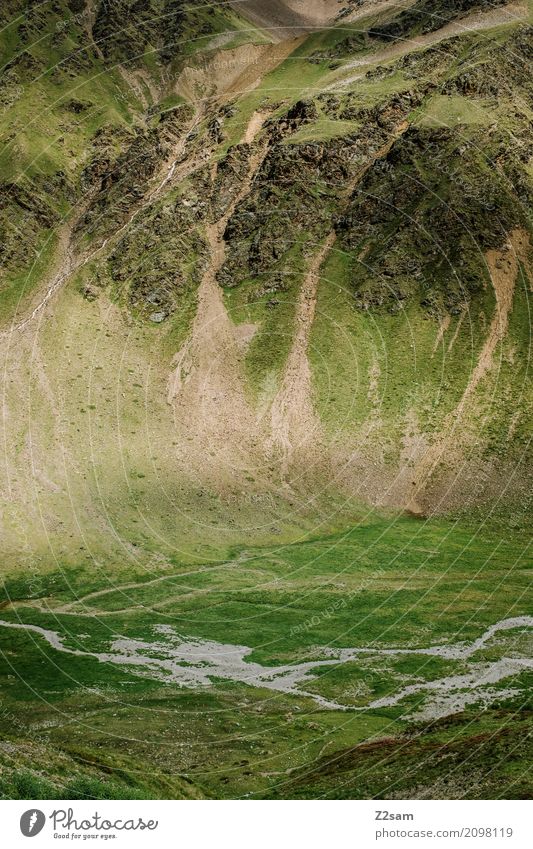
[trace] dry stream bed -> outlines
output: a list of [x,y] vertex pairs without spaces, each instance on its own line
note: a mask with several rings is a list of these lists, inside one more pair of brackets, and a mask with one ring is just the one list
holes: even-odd
[[[107,651],[100,652],[68,647],[65,636],[37,625],[0,620],[0,627],[23,630],[42,638],[56,651],[126,667],[133,674],[191,689],[211,687],[218,679],[301,697],[309,697],[321,708],[328,710],[367,711],[396,706],[409,696],[425,694],[424,702],[414,712],[408,711],[403,717],[407,719],[425,721],[443,718],[463,711],[467,705],[476,704],[487,705],[498,699],[520,695],[519,689],[498,689],[494,686],[533,668],[533,661],[514,650],[512,640],[502,646],[501,635],[513,631],[515,638],[533,628],[533,617],[519,616],[500,620],[488,628],[473,642],[446,643],[418,648],[396,646],[387,648],[365,647],[335,649],[326,647],[313,647],[312,652],[317,658],[304,662],[274,666],[265,666],[251,660],[252,648],[183,636],[170,625],[153,625],[154,641],[115,636]],[[301,688],[316,678],[316,671],[324,667],[334,668],[367,657],[379,664],[380,659],[402,656],[432,657],[462,663],[461,672],[432,680],[419,680],[402,686],[384,697],[372,700],[363,706],[349,706]],[[501,656],[490,661],[475,660],[475,655],[487,648],[501,648]]]

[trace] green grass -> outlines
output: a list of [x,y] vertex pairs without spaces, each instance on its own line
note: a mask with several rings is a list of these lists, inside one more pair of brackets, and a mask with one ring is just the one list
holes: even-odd
[[[29,47],[18,31],[22,18],[1,30],[0,37],[3,61],[24,60],[10,70],[6,83],[5,107],[0,112],[0,183],[20,185],[37,198],[39,208],[57,222],[69,216],[73,205],[81,196],[80,184],[82,171],[89,163],[97,133],[104,128],[116,155],[121,151],[128,130],[151,119],[143,114],[143,105],[115,66],[108,65],[88,47],[86,30],[65,3],[46,15],[38,8],[27,19]],[[265,36],[234,12],[205,6],[189,10],[183,42],[176,46],[176,59],[168,73],[163,74],[157,51],[148,49],[137,61],[163,93],[161,103],[155,104],[144,79],[136,80],[154,109],[163,111],[184,102],[174,93],[173,84],[184,63],[209,46],[218,35],[230,35],[222,46],[226,49],[252,41],[264,44]],[[5,225],[10,232],[17,230],[37,259],[38,268],[32,273],[24,255],[14,267],[6,267],[0,285],[0,320],[11,317],[20,297],[27,306],[39,280],[53,259],[49,234],[39,218],[28,221],[26,211],[12,204]],[[82,111],[75,112],[71,107],[73,101],[84,106]],[[207,24],[211,30],[208,35],[198,36]],[[24,58],[35,65],[25,69]]]
[[[528,613],[528,536],[473,522],[386,517],[377,513],[347,531],[294,544],[235,550],[233,563],[206,564],[197,570],[177,566],[158,583],[146,584],[147,575],[130,576],[137,587],[117,591],[126,576],[108,572],[90,583],[74,568],[56,576],[55,583],[43,588],[48,614],[23,603],[23,587],[8,583],[7,594],[21,598],[15,609],[3,606],[0,619],[38,624],[64,634],[67,645],[102,651],[116,634],[137,639],[152,639],[155,624],[169,625],[182,635],[253,647],[250,660],[265,664],[291,663],[313,657],[314,646],[407,645],[420,647],[442,642],[472,641],[497,619]],[[325,750],[331,754],[375,739],[397,737],[398,757],[402,757],[401,734],[408,728],[401,716],[409,702],[398,707],[353,714],[323,710],[308,699],[219,680],[209,689],[191,690],[132,675],[127,668],[57,652],[34,633],[0,629],[2,704],[0,730],[12,740],[11,716],[15,714],[21,755],[14,763],[4,757],[3,793],[11,797],[53,794],[69,798],[146,796],[175,797],[188,793],[211,796],[285,794],[285,770],[306,769]],[[402,682],[436,679],[461,670],[461,663],[432,658],[403,656],[389,659],[377,667],[370,658],[320,671],[305,689],[358,706],[387,694]],[[497,711],[481,714],[473,707],[453,721],[451,736],[444,723],[431,734],[455,740],[495,721]],[[25,778],[25,748],[45,747],[47,767]],[[368,792],[380,796],[391,777],[374,764],[368,775]],[[502,792],[514,757],[509,754],[499,767]],[[412,738],[409,751],[423,753],[428,737]],[[79,599],[95,588],[107,591],[94,599]],[[316,794],[313,782],[294,793]],[[60,612],[65,602],[75,602],[68,614]],[[501,656],[486,648],[485,660]],[[424,700],[419,696],[410,701],[412,707]]]
[[286,60],[262,79],[261,83],[250,92],[239,98],[239,111],[225,123],[225,138],[220,150],[220,156],[224,155],[231,146],[240,142],[247,124],[254,112],[260,109],[272,109],[272,115],[282,114],[288,106],[299,99],[321,91],[323,82],[329,71],[327,62],[312,64],[307,61],[310,49],[308,41],[294,50]]
[[[459,317],[452,317],[444,342],[436,347],[439,321],[415,305],[406,303],[406,308],[397,315],[365,313],[355,307],[351,284],[352,257],[334,248],[322,269],[316,317],[311,336],[310,355],[315,381],[315,401],[330,435],[339,438],[343,433],[352,434],[370,418],[375,417],[375,428],[371,438],[380,441],[387,453],[389,445],[397,451],[406,428],[406,418],[414,409],[421,430],[427,433],[439,428],[445,416],[460,400],[477,356],[477,347],[472,349],[471,323],[477,320],[476,312],[459,322]],[[449,346],[458,328],[458,335],[450,351]]]
[[478,103],[471,98],[456,96],[437,95],[429,100],[418,113],[415,122],[421,126],[428,127],[453,127],[459,124],[467,124],[486,125],[492,123],[496,118],[496,114],[488,110],[482,103]]
[[349,135],[357,130],[359,126],[355,121],[346,121],[323,118],[307,126],[303,127],[287,139],[285,143],[292,144],[299,144],[311,141],[328,141],[332,139]]
[[17,324],[18,316],[25,317],[25,307],[31,295],[42,281],[52,266],[57,248],[57,238],[55,233],[44,231],[41,236],[33,262],[29,267],[10,277],[0,288],[0,321],[5,325],[9,320]]
[[268,276],[244,283],[236,287],[225,290],[225,300],[228,311],[235,324],[248,323],[257,324],[257,329],[246,351],[245,364],[245,372],[251,397],[260,404],[269,401],[279,382],[280,376],[290,350],[292,342],[298,293],[306,268],[306,263],[302,256],[302,248],[308,235],[303,232],[295,242],[288,254],[286,267],[290,267],[290,272],[284,281],[284,290],[274,293],[268,293],[259,297],[255,294],[260,286],[268,283]]
[[[259,44],[271,41],[267,35],[248,21],[230,9],[225,9],[206,5],[189,11],[187,27],[191,35],[190,41],[185,37],[181,46],[181,51],[185,57],[217,48],[218,37],[225,36],[222,45],[224,49],[232,49],[247,43]],[[202,36],[198,35],[204,26],[209,26],[209,33]]]

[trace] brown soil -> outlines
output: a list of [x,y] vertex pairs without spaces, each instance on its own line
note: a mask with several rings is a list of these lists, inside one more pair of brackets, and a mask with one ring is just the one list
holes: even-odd
[[211,257],[199,289],[197,311],[189,341],[175,358],[175,369],[169,381],[168,402],[173,405],[177,431],[181,435],[180,446],[183,461],[189,473],[193,471],[203,477],[211,472],[218,478],[233,479],[237,471],[244,472],[251,469],[253,456],[257,465],[258,442],[256,416],[245,394],[245,383],[242,372],[243,340],[227,313],[217,276],[224,262],[225,256],[224,232],[236,208],[249,194],[253,181],[267,153],[267,144],[263,143],[252,156],[247,177],[238,194],[222,218],[206,228]]
[[451,316],[447,313],[441,320],[432,353],[432,356],[434,356],[442,342],[445,335],[450,325],[451,321]]
[[257,111],[252,116],[248,124],[242,141],[247,144],[252,144],[264,125],[264,123],[270,113],[267,111]]
[[[182,180],[202,167],[209,159],[212,151],[208,150],[180,166],[176,165],[184,153],[187,135],[202,119],[204,112],[203,101],[214,96],[226,100],[238,93],[253,89],[265,75],[286,59],[300,42],[291,41],[280,44],[255,46],[249,44],[230,51],[221,50],[201,61],[202,65],[185,68],[176,85],[176,91],[198,104],[196,113],[180,138],[170,157],[162,165],[159,173],[148,190],[141,204],[135,208],[121,227],[92,251],[78,254],[73,242],[73,235],[76,224],[86,210],[89,198],[84,199],[74,217],[59,227],[59,242],[56,260],[44,293],[27,317],[0,334],[0,338],[27,328],[44,309],[55,294],[76,272],[103,251],[126,231],[141,212],[154,202],[169,183]],[[140,82],[141,78],[148,84],[152,97],[158,99],[159,95],[145,72],[134,72],[120,68],[123,78],[144,104],[146,99]],[[249,143],[257,136],[268,114],[257,112],[252,118],[244,135]],[[93,3],[89,9],[87,25],[92,37],[92,21],[91,16],[94,12]]]
[[527,266],[528,260],[529,237],[526,232],[518,228],[511,233],[508,243],[502,251],[491,250],[487,253],[486,260],[496,298],[496,310],[490,326],[488,335],[478,360],[455,415],[460,416],[465,403],[475,390],[483,377],[492,366],[493,356],[498,345],[502,340],[507,332],[509,317],[512,307],[516,281],[518,276],[519,262]]
[[342,18],[342,23],[353,22],[384,11],[395,11],[397,14],[415,4],[416,0],[387,0],[363,0],[362,4],[354,9],[350,14]]
[[[315,313],[320,271],[336,240],[335,230],[325,234],[310,262],[297,302],[294,337],[278,390],[267,417],[258,413],[247,396],[243,368],[244,355],[256,329],[254,325],[235,326],[227,312],[217,276],[225,261],[224,231],[237,206],[247,197],[267,152],[267,141],[256,142],[268,114],[259,110],[252,115],[242,141],[254,147],[247,176],[223,217],[205,229],[211,256],[199,288],[197,311],[189,340],[175,358],[168,388],[168,400],[173,409],[180,466],[201,482],[212,478],[218,487],[226,481],[266,475],[273,456],[280,459],[282,474],[285,479],[297,459],[307,464],[319,457],[340,467],[346,462],[346,454],[326,445],[319,418],[315,412],[308,349]],[[61,227],[57,266],[30,315],[1,336],[25,329],[47,306],[54,295],[76,271],[118,238],[131,224],[139,212],[155,200],[169,183],[177,181],[205,165],[213,151],[205,150],[183,164],[177,164],[184,153],[186,135],[204,114],[200,103],[209,98],[230,99],[234,94],[250,90],[293,51],[298,41],[293,39],[270,45],[250,45],[204,57],[182,72],[176,89],[199,104],[197,114],[137,208],[119,230],[88,255],[76,255],[72,242],[73,223]],[[496,296],[496,308],[484,344],[463,396],[429,447],[413,410],[407,414],[398,474],[383,500],[421,513],[425,489],[442,457],[457,459],[456,426],[482,380],[492,367],[494,356],[507,331],[519,262],[527,263],[528,236],[518,228],[511,233],[504,251],[490,251],[485,258]],[[523,15],[524,7],[512,3],[504,8],[471,16],[411,42],[404,42],[347,65],[343,70],[390,59],[415,48],[427,46],[466,29],[484,29]],[[299,35],[302,30],[326,21],[334,2],[276,2],[269,5],[268,18],[271,33]],[[368,390],[375,410],[362,428],[369,432],[379,424],[378,363]],[[347,189],[346,198],[375,161],[385,156],[396,139],[408,128],[404,122],[389,141],[361,171]],[[361,461],[374,489],[384,493],[388,482],[381,466],[371,469],[366,456]],[[264,2],[234,3],[253,20],[267,18]],[[438,330],[434,351],[446,343],[450,322],[446,316]],[[125,74],[132,89],[140,83]],[[447,347],[452,348],[459,328]]]
[[312,402],[312,376],[307,354],[310,334],[314,320],[316,305],[316,294],[322,265],[336,239],[336,232],[331,232],[313,259],[300,293],[296,313],[296,331],[293,343],[285,369],[280,389],[272,405],[271,413],[272,447],[281,449],[283,474],[287,474],[293,455],[295,446],[309,455],[309,445],[317,442],[321,433],[321,426]]
[[242,15],[261,28],[268,32],[274,41],[281,41],[300,36],[326,25],[334,20],[339,11],[339,6],[336,0],[267,0],[233,0],[229,3]]
[[76,209],[68,222],[63,222],[57,229],[58,244],[56,252],[56,258],[48,277],[43,281],[46,287],[44,294],[39,294],[39,299],[28,315],[23,320],[17,320],[17,315],[14,316],[12,326],[0,333],[0,338],[6,337],[23,330],[30,325],[43,310],[57,290],[61,288],[64,284],[81,265],[76,259],[72,243],[73,232],[77,223],[86,211],[88,204],[88,198]]
[[288,57],[301,42],[300,38],[273,44],[254,45],[246,44],[233,49],[219,51],[213,54],[198,57],[193,65],[186,67],[180,75],[175,87],[178,94],[195,103],[202,103],[209,99],[227,99],[235,95],[251,91],[258,86],[262,79]]
[[[142,105],[145,110],[153,103],[157,103],[160,98],[160,93],[149,74],[141,69],[132,70],[119,64],[118,71],[126,83],[132,90],[135,96]],[[147,98],[145,89],[143,86],[143,81],[150,94],[150,99]]]
[[109,244],[115,242],[131,225],[141,212],[151,205],[160,195],[164,187],[173,179],[178,177],[182,179],[203,164],[193,161],[177,171],[177,163],[183,154],[187,135],[200,119],[199,112],[193,118],[180,138],[171,155],[163,164],[141,203],[133,209],[123,225],[97,247],[87,252],[78,252],[75,245],[73,235],[79,222],[86,211],[91,199],[90,195],[84,198],[72,216],[58,228],[58,245],[55,262],[51,273],[45,281],[46,289],[25,319],[13,324],[9,329],[0,333],[0,338],[25,330],[43,311],[54,296],[72,276],[106,249]]

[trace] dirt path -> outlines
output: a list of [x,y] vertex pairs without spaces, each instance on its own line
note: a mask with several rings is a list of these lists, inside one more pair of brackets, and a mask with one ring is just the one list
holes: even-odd
[[[516,283],[519,272],[519,262],[528,268],[530,247],[529,236],[523,229],[516,228],[510,235],[507,243],[502,251],[492,250],[486,254],[486,262],[496,297],[496,306],[486,339],[461,398],[454,410],[446,417],[442,430],[419,459],[413,474],[412,486],[414,491],[406,507],[414,512],[422,512],[416,498],[425,488],[431,476],[443,458],[452,456],[457,449],[457,426],[463,416],[466,407],[482,380],[492,367],[494,354],[507,333],[509,318],[512,308]],[[451,341],[450,346],[454,343],[455,336]]]
[[465,391],[456,411],[456,416],[460,415],[465,404],[476,389],[483,377],[491,368],[496,349],[507,333],[508,326],[519,269],[519,263],[527,265],[528,261],[529,235],[524,231],[518,228],[510,234],[508,242],[503,251],[490,250],[486,255],[486,261],[496,297],[496,309],[490,326],[489,332]]
[[[320,280],[320,269],[336,241],[336,231],[332,230],[327,236],[312,261],[301,289],[296,309],[296,329],[294,339],[284,371],[279,391],[274,399],[271,410],[271,437],[268,445],[269,451],[281,451],[282,473],[286,475],[294,457],[296,445],[299,451],[306,449],[308,457],[310,444],[315,444],[315,452],[321,441],[322,428],[312,400],[312,378],[308,355],[309,340],[315,317],[318,285]],[[396,141],[408,128],[408,122],[402,122],[396,129],[387,143],[372,156],[367,163],[349,183],[341,196],[347,204],[354,189],[377,160],[385,157]]]
[[78,606],[83,606],[87,603],[114,593],[125,593],[131,590],[140,590],[162,583],[169,581],[180,581],[185,578],[199,575],[212,574],[221,570],[228,569],[242,565],[242,561],[238,559],[231,561],[226,561],[211,567],[204,567],[183,572],[160,576],[151,580],[144,582],[132,582],[125,584],[110,587],[90,593],[66,604],[51,608],[38,607],[43,611],[48,609],[55,613],[62,613],[77,612]]
[[[517,22],[528,18],[528,10],[526,6],[520,3],[512,3],[486,12],[476,12],[461,19],[452,22],[433,32],[410,39],[399,40],[393,44],[363,57],[350,61],[343,66],[337,75],[342,75],[351,70],[377,64],[381,64],[400,57],[418,49],[425,49],[453,36],[462,35],[468,32],[488,30],[502,24]],[[337,80],[328,86],[328,90],[345,87],[361,78],[361,73]]]
[[[118,239],[129,229],[136,218],[159,198],[163,189],[177,174],[178,163],[183,155],[187,136],[201,120],[201,113],[196,113],[179,140],[170,157],[163,164],[151,188],[149,188],[143,200],[127,217],[126,221],[112,234],[104,239],[99,246],[87,252],[79,254],[76,249],[73,236],[76,226],[90,203],[91,195],[85,198],[72,218],[59,227],[59,242],[56,254],[57,258],[44,294],[26,318],[14,324],[7,330],[0,332],[0,338],[6,338],[15,333],[23,331],[30,325],[45,308],[53,297],[73,276],[105,250],[107,246]],[[193,161],[186,164],[186,168],[181,170],[179,176],[183,179],[188,172],[200,167],[205,163]]]

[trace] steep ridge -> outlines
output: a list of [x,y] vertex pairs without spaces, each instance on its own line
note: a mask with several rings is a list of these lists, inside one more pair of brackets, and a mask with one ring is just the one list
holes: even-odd
[[[23,330],[36,319],[52,298],[69,279],[86,265],[90,263],[111,244],[120,239],[121,236],[144,211],[157,200],[169,182],[173,179],[177,165],[183,155],[187,137],[200,120],[198,114],[194,114],[188,125],[184,129],[169,157],[156,172],[152,186],[148,188],[140,203],[135,205],[128,213],[124,222],[117,230],[106,236],[100,244],[88,251],[80,250],[75,238],[76,232],[82,228],[84,219],[88,212],[91,204],[95,201],[97,190],[93,189],[81,204],[80,210],[70,215],[69,220],[61,226],[59,241],[59,270],[53,276],[44,294],[28,316],[21,321],[18,321],[8,330],[1,334],[6,336]],[[184,177],[188,169],[181,169],[177,176]]]
[[352,60],[343,65],[342,69],[339,73],[340,79],[329,87],[333,90],[338,87],[343,87],[360,79],[360,75],[355,74],[344,75],[356,68],[363,68],[368,65],[375,65],[400,57],[413,51],[433,46],[451,37],[463,35],[473,32],[481,32],[492,29],[498,25],[528,20],[528,9],[526,5],[519,3],[509,3],[497,8],[472,12],[458,20],[435,27],[432,31],[412,37],[399,37],[393,44],[374,52],[368,56]]
[[[433,442],[416,461],[412,482],[413,490],[412,497],[407,506],[413,513],[423,513],[424,509],[418,499],[423,503],[425,490],[436,468],[443,458],[457,455],[459,447],[467,453],[469,436],[463,431],[469,402],[474,395],[479,384],[487,373],[495,366],[493,359],[507,332],[516,287],[519,283],[519,276],[521,266],[530,280],[533,279],[530,260],[531,252],[528,233],[518,229],[511,233],[502,251],[492,250],[487,252],[486,260],[495,294],[495,311],[484,342],[461,398],[455,409],[447,416],[440,433]],[[462,459],[460,453],[457,459],[457,467],[460,467]]]
[[179,74],[175,87],[177,93],[197,104],[201,104],[207,99],[227,101],[232,97],[248,93],[258,87],[262,79],[288,58],[302,40],[296,38],[269,44],[246,44],[236,48],[217,51],[204,56],[200,55],[194,62],[187,64]]

